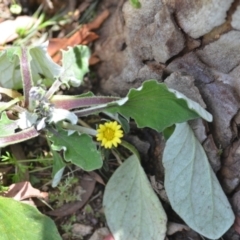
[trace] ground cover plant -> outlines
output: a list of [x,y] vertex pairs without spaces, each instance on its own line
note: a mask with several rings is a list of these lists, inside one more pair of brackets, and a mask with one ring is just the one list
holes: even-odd
[[[132,145],[124,140],[124,136],[128,133],[130,122],[134,121],[138,128],[148,127],[158,132],[162,132],[166,140],[166,145],[163,156],[163,163],[165,170],[165,178],[164,183],[170,203],[175,212],[194,230],[205,237],[212,239],[216,239],[220,237],[230,228],[234,221],[234,215],[230,205],[209,163],[205,152],[194,134],[187,121],[199,118],[212,122],[212,115],[198,104],[177,91],[167,87],[164,83],[160,83],[153,79],[146,79],[140,87],[135,89],[130,89],[126,97],[96,96],[91,92],[75,96],[57,94],[59,88],[63,85],[69,88],[77,87],[81,85],[83,77],[88,71],[88,63],[90,52],[87,46],[79,46],[63,51],[62,66],[53,62],[46,52],[47,43],[41,46],[25,48],[17,47],[11,47],[2,52],[0,56],[0,76],[1,92],[10,98],[6,101],[0,101],[1,116],[0,123],[0,144],[2,148],[37,137],[44,134],[52,153],[53,159],[53,173],[52,186],[56,187],[59,183],[65,168],[68,164],[73,164],[88,172],[102,168],[104,155],[108,152],[112,152],[121,163],[108,182],[104,193],[103,204],[107,222],[115,240],[138,239],[166,239],[167,217],[160,201],[155,194],[141,165],[140,155]],[[2,210],[0,214],[1,219],[0,226],[5,235],[2,239],[13,239],[17,236],[21,239],[60,239],[60,235],[49,218],[39,213],[35,208],[1,197],[0,202]],[[22,227],[13,221],[8,212],[10,208],[16,208],[16,212],[29,215],[21,219]],[[34,218],[39,219],[37,232],[28,231],[30,222],[35,224]],[[123,157],[117,150],[119,146],[128,149],[128,157]],[[97,120],[92,125],[88,121],[88,116],[95,116]],[[18,236],[19,232],[24,232],[24,237]],[[51,222],[52,231],[47,230]],[[6,226],[10,227],[11,231],[7,230]]]

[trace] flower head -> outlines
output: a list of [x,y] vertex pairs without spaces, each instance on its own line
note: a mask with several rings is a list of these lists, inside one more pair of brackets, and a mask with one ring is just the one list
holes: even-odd
[[103,124],[100,124],[98,129],[97,130],[98,134],[97,132],[96,138],[97,136],[97,141],[101,141],[101,146],[103,146],[106,148],[112,148],[112,146],[118,147],[117,146],[120,142],[121,144],[121,139],[119,139],[123,137],[123,131],[121,130],[121,126],[115,121],[111,122],[107,122]]

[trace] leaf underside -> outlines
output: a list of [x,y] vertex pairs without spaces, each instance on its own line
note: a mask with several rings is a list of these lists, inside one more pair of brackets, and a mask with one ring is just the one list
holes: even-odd
[[163,163],[165,170],[165,187],[172,207],[180,216],[192,229],[206,237],[212,239],[218,239],[230,228],[234,221],[234,215],[230,205],[209,163],[206,155],[201,145],[194,135],[193,132],[187,123],[176,124],[175,131],[167,141],[163,156]]
[[104,209],[108,224],[115,240],[127,240],[125,239],[137,240],[156,239],[161,240],[165,239],[167,217],[163,209],[159,200],[152,189],[137,157],[133,155],[126,160],[114,173],[106,186],[103,201]]

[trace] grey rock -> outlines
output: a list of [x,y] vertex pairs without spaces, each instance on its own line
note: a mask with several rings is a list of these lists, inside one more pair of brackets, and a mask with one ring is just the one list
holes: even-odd
[[179,24],[182,29],[189,35],[193,38],[198,38],[204,35],[209,32],[215,27],[220,25],[225,22],[226,14],[230,7],[233,0],[200,0],[194,1],[190,0],[184,1],[175,0],[176,16]]
[[239,5],[234,13],[233,12],[232,18],[231,25],[234,29],[239,30],[240,30],[240,5]]
[[216,41],[207,45],[201,50],[197,51],[198,56],[204,63],[210,67],[214,68],[219,71],[225,73],[227,73],[237,66],[240,62],[240,32],[238,31],[234,31],[234,30],[222,35],[221,36],[217,41]]

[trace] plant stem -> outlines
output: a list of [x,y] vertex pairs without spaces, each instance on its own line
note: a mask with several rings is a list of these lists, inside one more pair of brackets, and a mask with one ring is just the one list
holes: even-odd
[[45,170],[51,168],[52,168],[52,166],[48,166],[46,167],[45,167],[37,169],[30,171],[28,172],[31,173],[32,173]]
[[141,161],[139,153],[137,149],[131,144],[123,140],[122,140],[120,144],[121,145],[126,148],[131,152],[136,155],[139,160],[140,161]]
[[[27,159],[21,160],[21,163],[26,162],[32,162],[47,161],[53,161],[53,158],[45,158],[43,159]],[[7,162],[0,162],[0,166],[3,165],[13,164],[15,163],[11,163],[6,161]]]
[[111,151],[113,155],[114,155],[116,159],[120,166],[122,163],[123,163],[119,155],[116,151],[112,149]]
[[80,119],[78,119],[78,123],[87,128],[91,128],[90,125],[87,124],[87,123]]
[[81,133],[90,134],[88,135],[96,136],[97,132],[95,129],[88,128],[77,125],[73,125],[69,123],[64,121],[63,123],[62,121],[62,126],[67,129],[69,130],[73,130],[77,131]]

